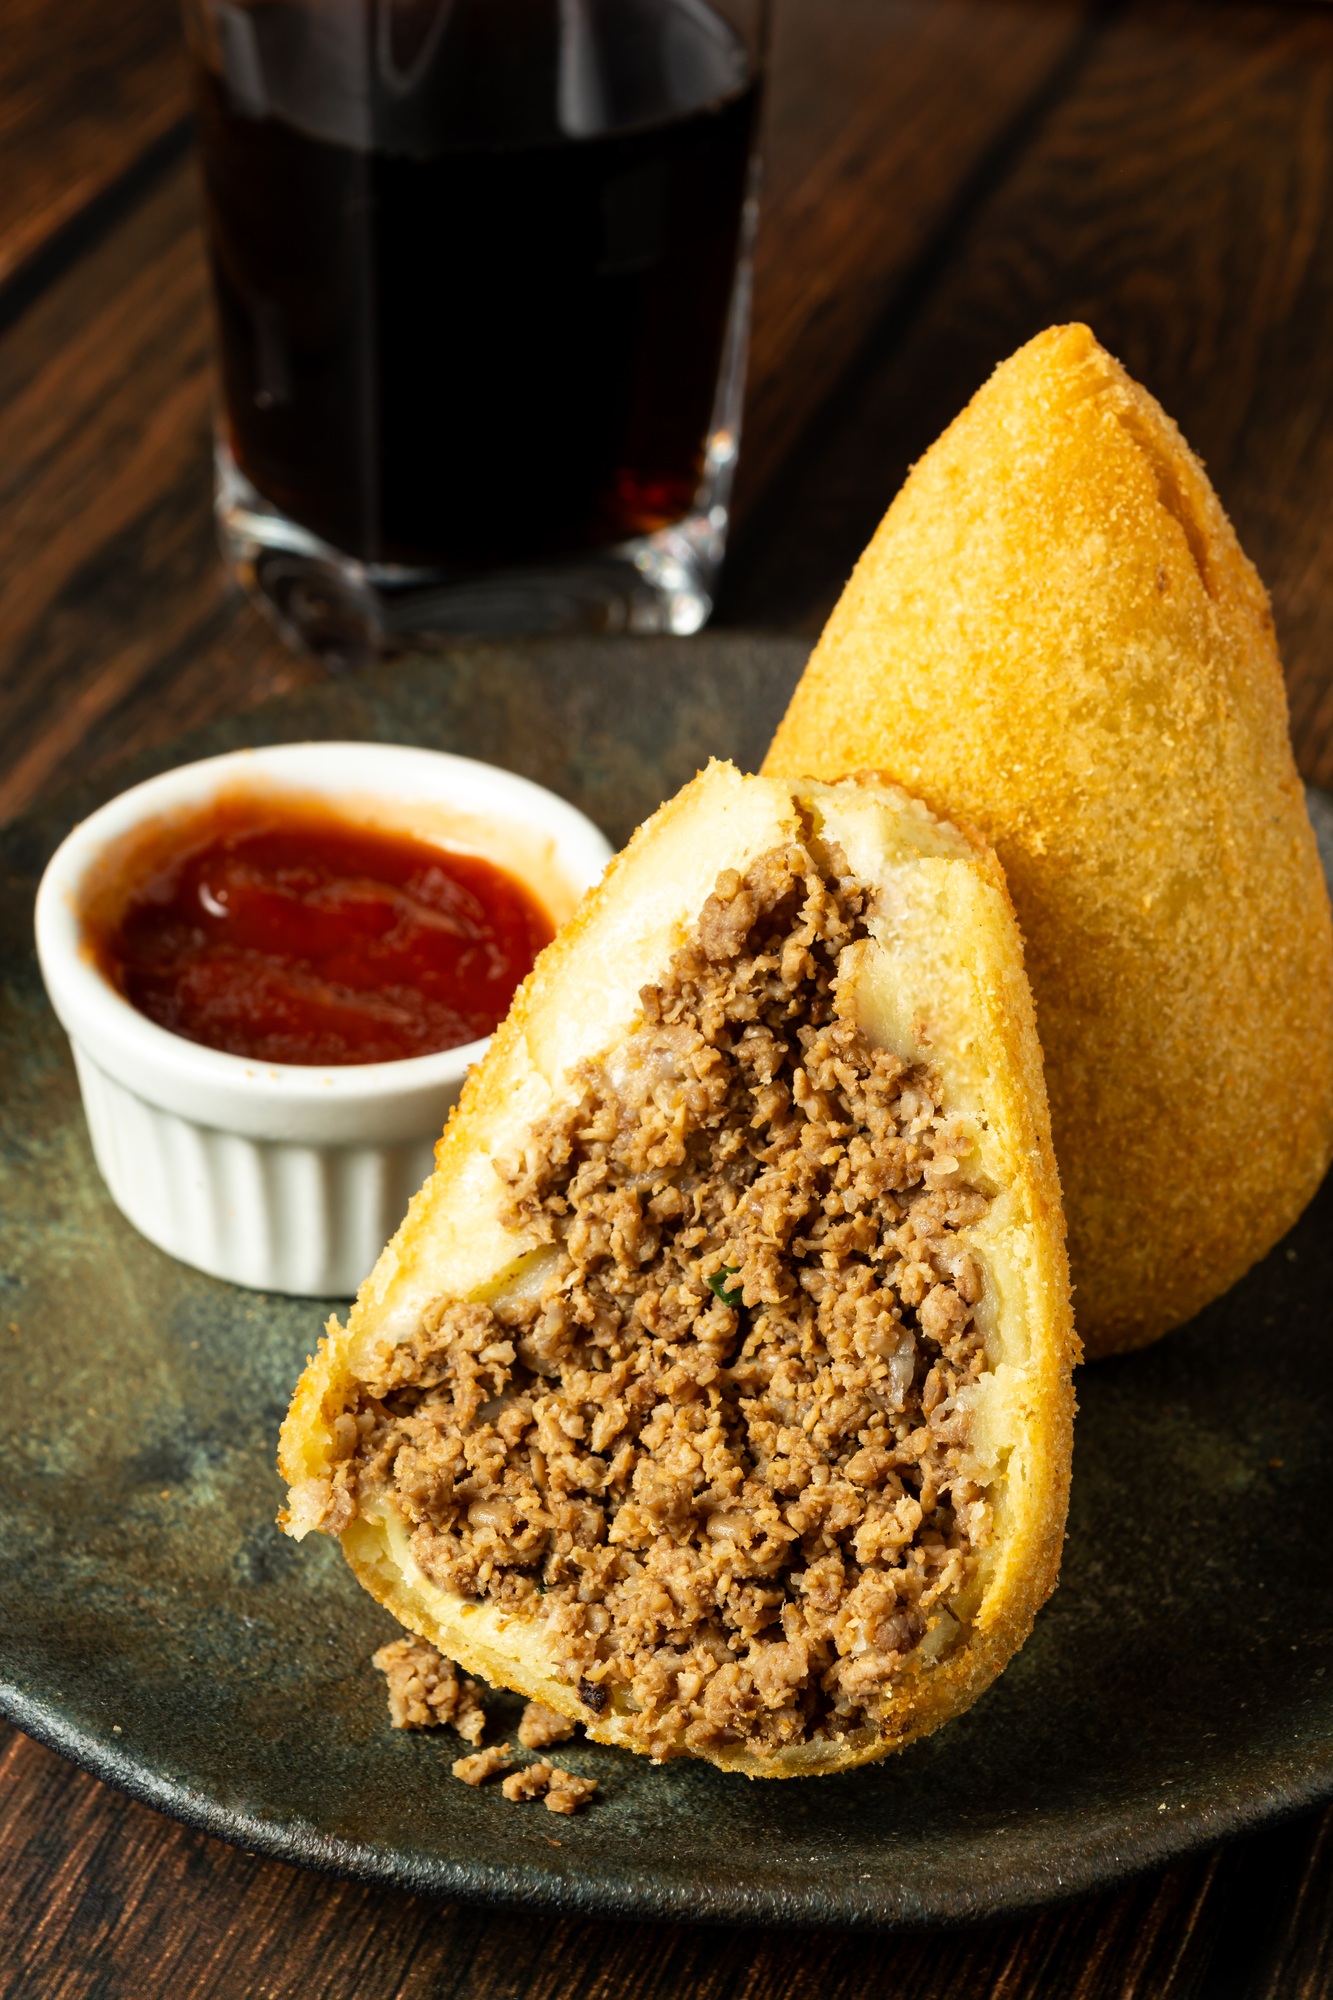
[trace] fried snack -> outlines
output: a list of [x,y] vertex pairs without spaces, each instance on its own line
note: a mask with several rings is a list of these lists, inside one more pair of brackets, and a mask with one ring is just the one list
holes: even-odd
[[1090,1356],[1149,1343],[1224,1291],[1288,1229],[1315,1192],[1333,1152],[1333,960],[1327,895],[1290,746],[1284,691],[1266,595],[1204,473],[1171,420],[1081,325],[1050,329],[1004,363],[912,473],[859,562],[798,687],[763,768],[770,775],[833,777],[871,765],[985,834],[1000,856],[1026,941],[1066,1208],[1078,1330]]
[[757,1777],[834,1771],[894,1750],[974,1701],[1025,1638],[1059,1568],[1070,1463],[1072,1334],[1059,1195],[1020,938],[992,853],[880,780],[793,787],[714,764],[648,822],[538,963],[450,1120],[430,1179],[341,1328],[335,1320],[299,1385],[280,1441],[291,1533],[336,1532],[359,1579],[404,1624],[465,1668],[584,1725],[590,1737],[664,1758],[690,1753]]

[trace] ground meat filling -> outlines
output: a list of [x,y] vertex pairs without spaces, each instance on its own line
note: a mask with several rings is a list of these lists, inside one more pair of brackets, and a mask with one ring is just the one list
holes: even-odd
[[383,1351],[359,1409],[345,1417],[348,1452],[335,1485],[349,1509],[392,1490],[424,1572],[449,1590],[542,1616],[560,1673],[594,1718],[610,1705],[655,1754],[741,1745],[762,1755],[874,1723],[913,1649],[958,1629],[949,1604],[969,1587],[990,1532],[990,1505],[968,1454],[968,1390],[989,1366],[975,1315],[983,1273],[959,1237],[988,1207],[959,1168],[971,1142],[943,1104],[936,1073],[869,1044],[837,1010],[839,954],[863,935],[868,896],[834,848],[821,861],[797,843],[763,855],[743,877],[727,870],[661,984],[643,989],[641,1020],[624,1048],[575,1072],[576,1100],[532,1132],[521,1158],[505,1164],[509,1225],[541,1240],[526,1281],[492,1305],[440,1300],[415,1339]]

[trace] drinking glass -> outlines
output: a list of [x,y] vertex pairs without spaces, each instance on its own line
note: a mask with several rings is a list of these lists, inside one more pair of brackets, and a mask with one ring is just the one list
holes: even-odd
[[199,127],[221,380],[215,511],[228,560],[291,642],[335,665],[352,664],[423,634],[697,630],[707,619],[724,552],[744,386],[757,184],[757,124],[767,36],[766,0],[184,0]]

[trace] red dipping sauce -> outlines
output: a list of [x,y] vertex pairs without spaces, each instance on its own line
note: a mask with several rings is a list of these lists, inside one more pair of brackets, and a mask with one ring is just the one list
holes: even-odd
[[354,825],[314,806],[257,798],[222,802],[178,833],[176,846],[134,887],[119,919],[99,940],[98,959],[120,992],[146,1017],[190,1041],[258,1061],[323,1067],[399,1060],[453,1048],[491,1033],[508,1010],[512,994],[554,932],[548,913],[524,885],[485,858],[439,848],[406,835]]

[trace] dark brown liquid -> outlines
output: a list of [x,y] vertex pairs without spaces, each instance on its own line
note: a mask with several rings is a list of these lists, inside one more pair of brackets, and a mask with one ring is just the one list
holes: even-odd
[[687,513],[698,483],[725,331],[757,92],[739,44],[699,0],[578,0],[572,44],[568,0],[396,0],[362,0],[364,80],[312,40],[321,1],[271,3],[223,9],[231,29],[196,65],[230,443],[241,470],[281,510],[345,552],[372,562],[462,570],[591,548],[662,527]]

